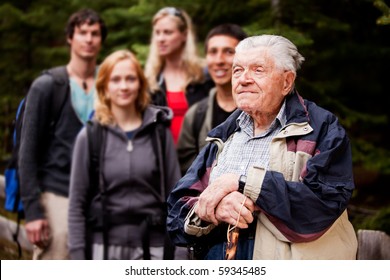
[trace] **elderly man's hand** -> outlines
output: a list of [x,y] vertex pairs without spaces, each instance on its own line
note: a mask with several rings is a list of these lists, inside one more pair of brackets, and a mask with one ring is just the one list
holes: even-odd
[[232,192],[237,191],[238,185],[239,175],[233,174],[224,174],[218,178],[203,191],[199,198],[197,208],[196,206],[195,213],[203,220],[218,225],[219,222],[215,216],[215,213],[217,206],[223,198]]
[[[253,213],[255,209],[255,205],[251,199],[247,198],[242,194],[236,191],[231,193],[224,197],[218,205],[216,209],[216,217],[219,222],[225,222],[232,225],[237,225],[238,228],[248,228],[248,224],[253,223],[253,217],[252,213]],[[244,200],[246,202],[243,204]]]

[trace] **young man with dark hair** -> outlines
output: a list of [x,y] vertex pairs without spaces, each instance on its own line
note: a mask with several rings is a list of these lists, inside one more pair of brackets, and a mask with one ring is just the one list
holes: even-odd
[[232,64],[236,46],[239,42],[247,37],[246,33],[236,24],[223,24],[215,27],[209,31],[205,41],[205,46],[206,60],[209,73],[216,86],[209,91],[209,97],[193,105],[185,115],[177,147],[182,174],[184,174],[198,154],[201,149],[207,144],[206,140],[207,134],[210,130],[221,123],[236,109],[236,105],[233,99],[231,82],[232,74]]
[[[107,33],[105,23],[96,12],[90,9],[83,9],[71,15],[67,23],[66,32],[67,42],[70,48],[70,62],[65,66],[57,67],[62,74],[63,80],[53,75],[43,74],[35,80],[29,90],[26,101],[21,138],[21,143],[19,157],[19,169],[21,197],[24,205],[26,222],[25,227],[28,239],[34,246],[33,259],[68,259],[67,245],[68,217],[68,195],[72,148],[76,136],[87,120],[93,108],[95,86],[95,76],[97,72],[97,57]],[[66,96],[56,119],[51,118],[53,103],[53,96],[62,92],[55,83],[60,83],[62,87],[66,87]]]

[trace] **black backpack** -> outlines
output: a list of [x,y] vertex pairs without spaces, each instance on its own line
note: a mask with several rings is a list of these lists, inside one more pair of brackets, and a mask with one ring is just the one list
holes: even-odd
[[[20,188],[18,170],[18,162],[22,127],[26,100],[29,97],[26,95],[19,104],[15,118],[13,122],[14,126],[13,137],[13,146],[11,158],[9,161],[5,170],[5,203],[4,207],[6,211],[17,213],[17,226],[16,231],[13,235],[13,239],[17,243],[19,252],[19,257],[21,257],[21,248],[17,238],[18,238],[20,220],[24,218],[24,211],[21,199],[20,198]],[[67,96],[68,88],[68,74],[65,66],[59,66],[42,72],[42,75],[51,75],[54,82],[51,93],[51,112],[50,129],[54,129],[55,126],[58,120]]]
[[208,98],[204,98],[204,99],[198,102],[195,116],[193,120],[193,124],[192,131],[194,138],[196,142],[197,153],[198,155],[200,151],[199,146],[199,136],[201,128],[205,120],[206,114],[206,112],[208,108],[208,102],[209,102]]
[[[96,122],[88,121],[86,126],[89,152],[90,158],[89,160],[90,164],[89,170],[90,186],[87,200],[89,204],[98,192],[101,197],[101,210],[89,209],[86,220],[87,220],[86,251],[86,259],[92,259],[91,251],[92,243],[92,233],[95,231],[101,231],[103,236],[103,258],[108,260],[108,232],[110,225],[127,223],[134,224],[139,224],[140,230],[144,232],[142,242],[144,260],[150,259],[149,236],[148,232],[152,226],[162,226],[166,229],[165,220],[166,222],[166,214],[163,218],[150,215],[146,216],[128,217],[124,221],[122,218],[108,215],[106,208],[106,187],[104,177],[100,168],[104,163],[103,156],[105,151],[107,128]],[[153,147],[157,154],[159,149],[164,153],[166,127],[162,124],[158,124],[152,136],[153,138]],[[166,233],[164,244],[164,259],[174,259],[174,247]],[[161,184],[160,197],[165,200],[166,196],[165,189],[162,187],[166,184]],[[165,172],[161,171],[161,180],[165,181],[164,177]],[[164,168],[164,162],[158,162],[160,168]],[[157,140],[161,138],[161,143]],[[163,207],[166,207],[165,202]]]

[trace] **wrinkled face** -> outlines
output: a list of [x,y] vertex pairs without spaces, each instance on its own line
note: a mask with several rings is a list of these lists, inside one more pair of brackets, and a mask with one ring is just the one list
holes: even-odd
[[233,60],[235,52],[235,48],[239,41],[232,37],[225,35],[217,35],[210,38],[207,44],[207,51],[206,56],[207,66],[210,74],[213,80],[217,86],[223,86],[231,83],[232,73],[232,68]]
[[91,25],[84,23],[79,26],[75,26],[74,31],[73,37],[67,39],[71,49],[72,54],[86,59],[96,58],[100,50],[102,42],[101,32],[99,23],[96,23]]
[[158,51],[159,55],[165,57],[173,54],[180,53],[186,41],[186,33],[181,32],[178,28],[177,22],[173,18],[166,16],[157,21],[153,27],[154,38],[154,42],[157,46]]
[[134,108],[136,100],[138,96],[140,88],[140,81],[135,67],[133,63],[130,59],[125,59],[118,62],[114,67],[110,75],[109,80],[107,85],[107,89],[106,96],[110,99],[111,103],[111,108],[114,110],[118,108]]
[[289,93],[292,87],[295,76],[291,71],[285,71],[276,67],[273,59],[268,53],[266,48],[258,48],[236,53],[233,63],[232,88],[234,98],[238,108],[253,116],[255,114],[277,114],[281,106],[285,96]]

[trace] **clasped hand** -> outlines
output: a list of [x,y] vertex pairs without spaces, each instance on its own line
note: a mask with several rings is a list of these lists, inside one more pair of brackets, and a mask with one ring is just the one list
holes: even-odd
[[[255,209],[255,205],[251,199],[245,199],[244,195],[238,192],[238,182],[239,176],[235,174],[224,174],[218,178],[203,191],[199,198],[197,206],[195,209],[195,213],[203,220],[217,225],[222,222],[225,222],[232,225],[237,225],[238,228],[247,228],[249,223],[253,222],[253,216],[252,214]],[[242,205],[244,201],[246,202]]]

